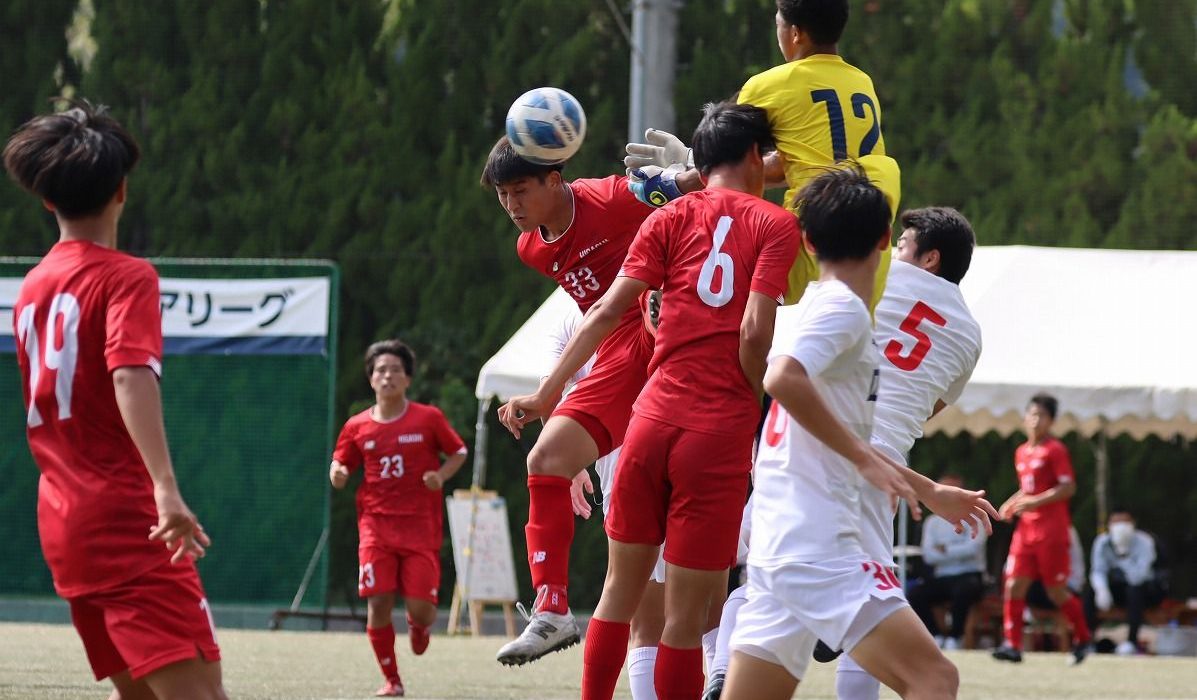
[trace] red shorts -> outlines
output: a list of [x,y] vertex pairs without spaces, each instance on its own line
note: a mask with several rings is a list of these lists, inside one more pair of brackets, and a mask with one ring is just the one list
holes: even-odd
[[1036,579],[1042,581],[1045,587],[1065,586],[1070,574],[1070,546],[1067,540],[1062,542],[1052,541],[1024,542],[1016,531],[1005,566],[1006,577]]
[[403,597],[429,601],[435,605],[438,601],[438,592],[440,580],[440,570],[439,551],[423,550],[406,550],[367,546],[359,548],[359,576],[358,591],[360,597],[367,598],[371,596],[397,592]]
[[629,425],[616,470],[606,530],[611,539],[622,543],[665,545],[664,558],[670,564],[687,568],[705,570],[727,569],[735,563],[741,522],[746,500],[751,466],[752,433],[740,436],[706,434],[685,429],[636,414]]
[[605,455],[623,443],[634,403],[648,378],[647,371],[654,349],[654,340],[637,314],[623,319],[618,327],[599,346],[595,363],[590,373],[582,379],[552,413],[574,419],[589,433],[598,448],[598,455]]
[[81,639],[96,679],[101,680],[128,670],[133,679],[139,679],[170,664],[199,657],[208,662],[221,660],[212,618],[200,579],[193,565],[174,566],[168,563],[108,590],[69,599],[72,620]]

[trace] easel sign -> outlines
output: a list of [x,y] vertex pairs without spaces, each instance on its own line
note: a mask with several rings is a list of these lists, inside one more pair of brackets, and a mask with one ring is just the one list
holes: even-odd
[[515,635],[513,604],[518,596],[506,504],[494,491],[458,490],[446,500],[457,579],[450,611],[449,633],[457,633],[463,601],[468,607],[471,634],[478,635],[481,631],[481,615],[484,605],[499,605],[503,608],[508,637]]

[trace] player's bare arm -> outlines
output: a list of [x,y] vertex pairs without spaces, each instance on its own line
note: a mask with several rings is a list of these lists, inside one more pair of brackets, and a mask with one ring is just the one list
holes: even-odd
[[645,282],[626,277],[618,277],[601,299],[588,310],[578,330],[570,339],[550,374],[535,394],[514,397],[499,409],[500,422],[518,439],[525,424],[548,414],[552,410],[566,383],[591,357],[602,342],[618,325],[623,315],[649,287]]
[[972,491],[938,483],[909,468],[895,462],[878,451],[878,455],[891,464],[906,480],[914,490],[920,500],[933,512],[953,525],[957,533],[962,533],[967,527],[971,532],[971,537],[975,539],[983,529],[988,536],[992,534],[992,518],[998,518],[998,513],[988,501],[984,490]]
[[344,488],[348,480],[350,472],[349,468],[345,465],[333,459],[330,465],[329,477],[332,488],[340,489]]
[[752,291],[749,295],[740,330],[739,360],[742,370],[758,397],[763,393],[763,381],[767,365],[767,356],[771,346],[777,307],[777,301],[763,294]]
[[771,362],[765,374],[764,388],[807,431],[834,451],[853,463],[865,479],[882,491],[906,500],[914,518],[922,518],[915,492],[898,471],[878,455],[872,447],[856,436],[836,417],[823,400],[801,363],[791,357],[781,357]]
[[442,488],[445,482],[452,478],[460,469],[466,460],[467,453],[464,449],[447,457],[438,470],[425,472],[422,478],[425,486],[430,490],[438,490]]
[[1036,495],[1025,495],[1011,507],[1013,515],[1018,515],[1027,511],[1031,511],[1048,504],[1070,499],[1076,493],[1076,484],[1072,481],[1063,482],[1048,490]]
[[150,529],[149,538],[163,541],[168,549],[173,552],[172,563],[181,562],[185,557],[201,558],[211,542],[197,519],[184,502],[176,481],[167,445],[157,376],[149,367],[119,367],[112,374],[117,405],[130,436],[142,457],[154,486],[154,496],[159,518],[157,526]]

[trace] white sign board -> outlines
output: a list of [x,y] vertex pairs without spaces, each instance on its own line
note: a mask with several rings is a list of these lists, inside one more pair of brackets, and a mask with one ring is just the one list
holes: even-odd
[[[464,592],[466,601],[514,602],[518,597],[512,550],[505,500],[491,497],[475,498],[448,497],[446,500],[458,587],[467,587]],[[470,562],[468,576],[466,574],[467,558]]]

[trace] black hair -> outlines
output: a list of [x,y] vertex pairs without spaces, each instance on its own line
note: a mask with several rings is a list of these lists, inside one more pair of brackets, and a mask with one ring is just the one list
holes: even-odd
[[869,256],[889,230],[891,217],[888,201],[880,189],[872,183],[860,165],[851,161],[827,169],[808,183],[796,196],[799,222],[806,238],[815,249],[817,259],[821,261],[862,260]]
[[1058,401],[1053,395],[1042,392],[1036,394],[1029,399],[1028,406],[1037,405],[1044,411],[1054,420],[1056,418],[1058,409]]
[[786,23],[800,28],[809,35],[816,45],[829,45],[837,43],[841,37],[849,17],[849,0],[776,0],[777,8]]
[[776,148],[766,111],[755,106],[725,101],[706,104],[703,109],[703,116],[692,137],[692,143],[695,166],[703,175],[707,175],[716,166],[741,162],[755,144],[762,155]]
[[542,182],[552,172],[562,172],[565,162],[549,165],[540,165],[524,159],[516,153],[507,136],[503,135],[495,144],[489,154],[480,178],[480,184],[486,188],[493,188],[526,177],[535,177]]
[[1122,514],[1130,516],[1132,520],[1135,518],[1130,508],[1126,507],[1126,505],[1122,503],[1115,503],[1108,509],[1107,518],[1117,514]]
[[365,370],[368,378],[372,375],[375,363],[380,355],[389,354],[397,356],[403,365],[406,374],[410,377],[414,374],[415,355],[413,351],[404,343],[396,339],[389,339],[376,342],[369,346],[365,354]]
[[975,234],[967,219],[956,210],[949,207],[930,207],[903,211],[900,218],[903,229],[914,229],[916,256],[936,249],[940,256],[939,276],[958,285],[969,268],[976,241]]
[[126,129],[101,106],[97,107],[82,99],[69,101],[71,107],[65,111],[34,117],[16,130],[3,149],[3,164],[8,173],[22,188],[51,203],[58,214],[67,220],[96,215],[111,201],[121,184],[140,158],[140,147]]

